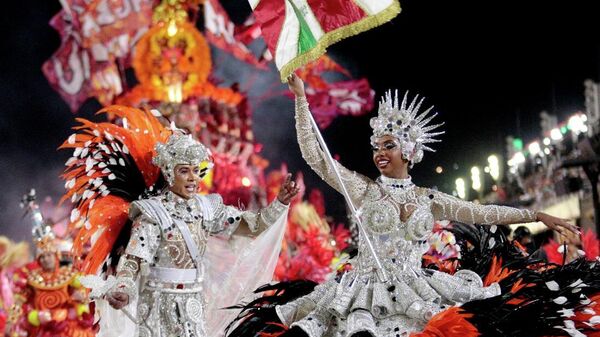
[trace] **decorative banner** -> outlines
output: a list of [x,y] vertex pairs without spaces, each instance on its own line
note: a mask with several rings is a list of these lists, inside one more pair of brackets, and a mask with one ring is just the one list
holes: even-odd
[[79,14],[74,17],[76,27],[80,30],[82,38],[82,44],[85,48],[90,50],[95,60],[100,61],[106,61],[111,60],[115,57],[127,57],[135,43],[148,28],[151,22],[153,0],[97,0],[86,6],[82,5],[83,0],[64,1],[71,4],[71,11]]
[[[236,35],[236,26],[230,19],[228,15],[222,7],[218,0],[206,0],[204,7],[205,34],[208,41],[217,47],[231,54],[237,58],[245,62],[255,66],[261,69],[266,69],[266,60],[260,60],[249,50],[244,42],[240,41]],[[260,27],[255,25],[246,27],[244,36],[248,41],[252,41],[248,33],[252,34],[254,39],[260,35]]]
[[67,103],[74,113],[88,97],[96,96],[103,106],[112,104],[115,97],[123,92],[119,70],[115,62],[117,58],[127,58],[132,47],[151,22],[152,0],[65,0],[61,2],[63,9],[51,19],[50,25],[60,33],[62,43],[59,49],[43,66],[43,71],[51,85]]
[[378,26],[394,18],[400,11],[400,3],[396,0],[330,0],[326,1],[318,0],[248,0],[258,22],[261,24],[262,34],[280,72],[282,82],[295,70],[322,55],[328,46],[343,39],[360,33]]
[[102,67],[97,67],[91,74],[90,84],[92,93],[103,106],[107,106],[113,104],[117,96],[123,92],[123,88],[119,71],[115,62],[103,62],[104,66]]
[[[326,128],[338,115],[349,115],[358,116],[369,112],[374,107],[374,92],[366,79],[352,79],[351,74],[344,68],[325,55],[323,55],[317,61],[309,63],[305,67],[298,71],[298,76],[304,80],[307,85],[306,92],[307,100],[311,106],[311,110],[320,128]],[[341,74],[350,79],[336,82],[329,82],[325,80],[323,74],[333,72]]]
[[54,90],[56,90],[67,103],[74,113],[80,106],[90,95],[90,59],[87,51],[83,49],[74,37],[70,37],[64,41],[58,51],[42,66],[42,70]]

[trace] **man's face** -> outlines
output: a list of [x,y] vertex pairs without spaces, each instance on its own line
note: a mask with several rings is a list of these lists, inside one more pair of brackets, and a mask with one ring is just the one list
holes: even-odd
[[185,165],[177,165],[174,170],[174,180],[173,184],[169,189],[174,193],[185,199],[189,199],[195,194],[197,193],[199,183],[201,179],[200,176],[200,169],[198,165]]

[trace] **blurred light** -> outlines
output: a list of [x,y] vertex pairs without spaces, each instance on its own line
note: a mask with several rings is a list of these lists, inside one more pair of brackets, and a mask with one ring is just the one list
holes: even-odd
[[568,121],[568,128],[574,132],[576,134],[582,133],[584,128],[586,128],[585,123],[582,118],[582,115],[577,114],[572,116],[571,116]]
[[485,166],[484,168],[484,172],[486,173],[490,173],[490,167],[489,166]]
[[543,144],[547,146],[551,144],[551,140],[547,137],[546,136],[543,140]]
[[174,20],[170,20],[168,25],[167,32],[168,36],[171,37],[172,37],[177,33],[178,29],[176,24]]
[[569,129],[565,126],[564,126],[560,128],[560,132],[563,134],[566,134],[568,130]]
[[519,151],[523,149],[523,143],[522,139],[518,138],[514,138],[513,141],[513,146],[515,150]]
[[528,148],[530,153],[535,156],[536,155],[540,153],[541,149],[539,144],[537,141],[530,144],[529,144]]
[[494,184],[492,187],[492,189],[495,193],[498,189],[498,186]]
[[435,172],[439,174],[443,173],[443,168],[441,166],[437,166],[435,170]]
[[550,136],[552,140],[560,140],[562,139],[562,135],[559,129],[557,128],[555,128],[551,130]]
[[477,191],[481,191],[482,186],[481,181],[481,172],[479,168],[480,167],[475,166],[471,168],[471,172],[472,188]]
[[586,133],[588,131],[588,127],[584,125],[581,129],[582,134],[583,133]]
[[550,155],[551,152],[549,148],[546,148],[545,147],[544,152],[546,155]]
[[463,178],[459,178],[455,180],[456,187],[456,191],[458,195],[461,199],[465,199],[466,197],[466,193],[465,182]]
[[581,119],[583,122],[587,122],[587,116],[584,114],[581,115]]
[[513,158],[512,158],[508,161],[508,165],[512,167],[518,166],[526,161],[526,159],[523,153],[522,152],[518,152],[514,154]]
[[499,160],[497,156],[495,155],[490,155],[487,160],[488,160],[489,168],[489,172],[493,179],[496,181],[499,179],[500,175],[500,171]]
[[243,177],[241,181],[243,186],[247,187],[251,186],[251,182],[249,178],[247,177]]
[[181,103],[183,99],[182,95],[183,93],[182,86],[181,82],[178,82],[167,86],[167,98],[169,102],[177,103]]

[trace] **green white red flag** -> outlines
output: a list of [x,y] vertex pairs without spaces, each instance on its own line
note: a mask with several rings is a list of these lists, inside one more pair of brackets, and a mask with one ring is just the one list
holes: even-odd
[[262,33],[268,48],[272,55],[283,81],[295,70],[325,53],[327,47],[343,39],[360,33],[378,26],[394,18],[401,11],[398,0],[252,0],[248,0],[256,18],[261,26]]

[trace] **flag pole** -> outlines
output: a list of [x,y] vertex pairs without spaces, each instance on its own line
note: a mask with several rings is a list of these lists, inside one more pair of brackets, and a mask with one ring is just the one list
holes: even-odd
[[388,276],[384,268],[366,231],[362,223],[359,212],[350,197],[337,166],[324,140],[316,122],[310,111],[308,113],[310,117],[312,127],[319,143],[325,155],[325,158],[331,168],[332,167],[344,197],[353,215],[357,222],[357,226],[365,241],[377,265],[377,274],[381,282],[388,282]]

